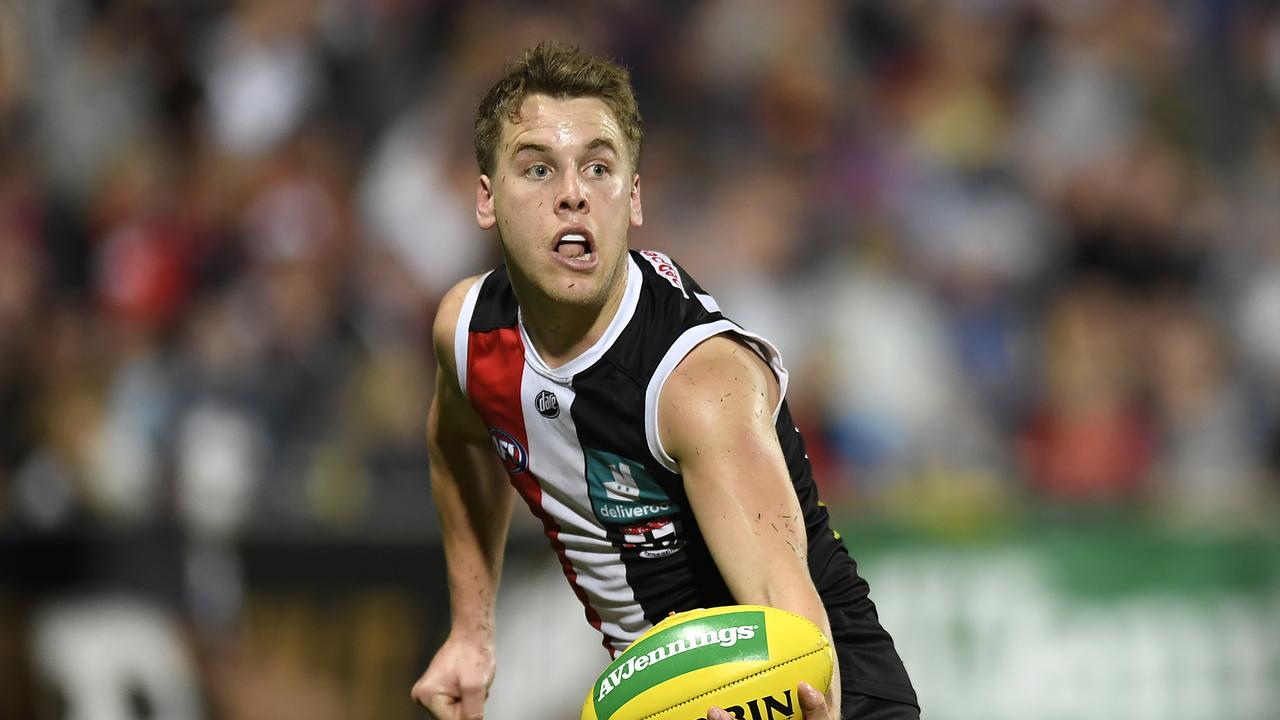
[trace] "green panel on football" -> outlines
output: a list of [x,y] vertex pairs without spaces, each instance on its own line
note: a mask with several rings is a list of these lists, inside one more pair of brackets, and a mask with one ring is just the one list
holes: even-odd
[[610,717],[627,702],[649,688],[676,677],[702,668],[729,663],[749,661],[769,661],[769,654],[764,612],[745,611],[695,619],[665,628],[630,647],[603,672],[592,689],[596,716],[602,719]]

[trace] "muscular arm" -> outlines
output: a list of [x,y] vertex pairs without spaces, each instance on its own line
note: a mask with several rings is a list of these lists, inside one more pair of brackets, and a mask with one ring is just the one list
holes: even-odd
[[[659,399],[658,432],[665,449],[679,464],[692,509],[715,561],[737,603],[770,605],[794,612],[812,620],[831,639],[829,620],[808,571],[806,527],[771,417],[780,393],[774,374],[755,352],[724,335],[711,338],[691,351],[669,378]],[[839,717],[839,673],[836,667],[828,697],[832,717]]]
[[514,494],[503,469],[493,451],[486,428],[461,391],[454,366],[454,335],[463,298],[473,280],[463,281],[443,298],[432,332],[438,365],[435,393],[428,417],[427,437],[432,491],[441,526],[447,569],[452,616],[451,635],[411,693],[439,718],[482,718],[484,698],[494,675],[494,608]]

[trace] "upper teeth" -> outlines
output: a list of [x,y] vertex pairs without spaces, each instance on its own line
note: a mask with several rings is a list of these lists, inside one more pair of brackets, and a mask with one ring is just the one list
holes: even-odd
[[579,242],[586,243],[586,239],[583,235],[574,233],[576,234],[568,234],[564,235],[561,239],[562,242]]

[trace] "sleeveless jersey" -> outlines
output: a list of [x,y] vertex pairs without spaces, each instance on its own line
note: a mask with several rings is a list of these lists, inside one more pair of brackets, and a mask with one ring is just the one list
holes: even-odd
[[788,375],[774,346],[725,317],[713,298],[669,258],[657,252],[630,251],[623,301],[601,338],[582,355],[555,369],[546,365],[528,340],[505,266],[478,278],[465,296],[455,336],[455,360],[460,387],[487,427],[495,449],[519,495],[538,518],[591,625],[602,633],[604,647],[613,657],[669,613],[735,603],[715,565],[690,508],[677,463],[664,451],[657,432],[658,396],[675,366],[699,343],[717,334],[731,334],[755,350],[774,370],[782,392],[773,419],[806,524],[810,573],[829,614],[845,689],[916,705],[910,683],[889,637],[879,623],[865,583],[838,537],[830,529],[827,511],[819,501],[803,441],[792,422],[785,400]]

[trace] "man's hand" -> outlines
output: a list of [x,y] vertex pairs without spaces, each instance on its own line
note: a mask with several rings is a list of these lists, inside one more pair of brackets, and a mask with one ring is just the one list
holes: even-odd
[[495,675],[496,665],[492,643],[476,642],[451,636],[437,653],[424,673],[412,688],[411,697],[427,709],[431,716],[437,720],[481,720],[484,716],[484,704]]
[[[836,720],[830,713],[825,697],[809,684],[801,681],[798,688],[798,694],[804,720]],[[706,716],[707,720],[735,720],[733,716],[721,708],[712,707]]]
[[839,720],[831,715],[825,696],[810,685],[802,681],[799,685],[798,693],[802,710],[802,717],[806,720]]

